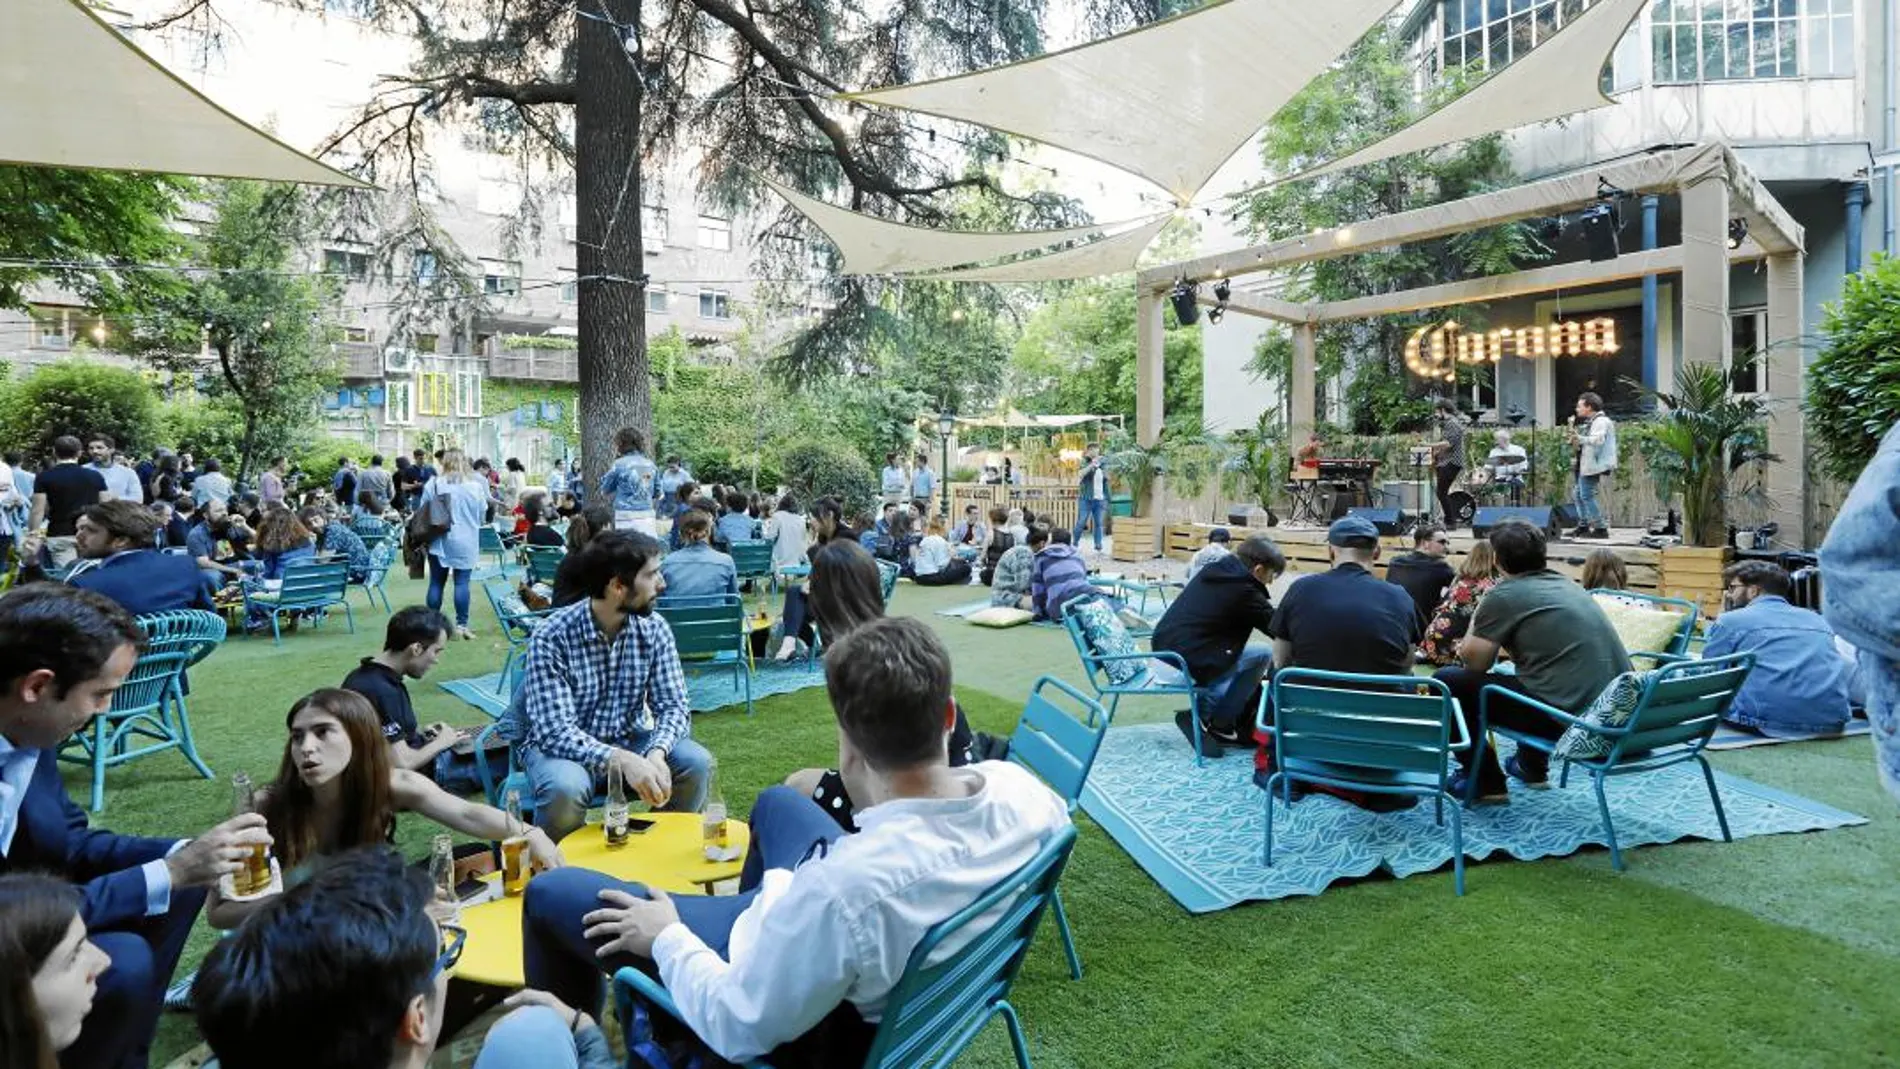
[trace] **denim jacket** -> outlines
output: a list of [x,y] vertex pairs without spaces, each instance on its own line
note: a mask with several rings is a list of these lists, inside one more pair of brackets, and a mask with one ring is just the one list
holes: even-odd
[[662,561],[662,572],[665,582],[664,597],[692,597],[738,593],[736,567],[731,557],[704,543],[688,545],[665,556]]
[[1581,435],[1582,451],[1579,472],[1582,476],[1599,475],[1615,470],[1618,463],[1618,451],[1615,425],[1608,415],[1598,413]]
[[1851,666],[1836,652],[1833,633],[1821,615],[1792,605],[1780,596],[1761,596],[1743,608],[1725,611],[1709,627],[1704,655],[1711,658],[1737,652],[1753,652],[1756,663],[1723,718],[1770,733],[1831,733],[1839,731],[1849,717],[1848,690]]
[[642,453],[635,452],[620,456],[603,477],[600,486],[602,496],[609,499],[615,512],[650,513],[654,512],[654,486],[656,467],[652,461]]
[[1837,515],[1821,549],[1824,613],[1835,631],[1860,651],[1860,665],[1868,687],[1867,703],[1882,780],[1896,799],[1900,799],[1900,611],[1895,611],[1900,602],[1900,424],[1884,437],[1874,459],[1860,476]]

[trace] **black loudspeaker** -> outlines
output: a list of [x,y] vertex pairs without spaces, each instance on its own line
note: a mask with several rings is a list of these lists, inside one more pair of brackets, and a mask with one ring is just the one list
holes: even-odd
[[1347,515],[1366,519],[1373,523],[1381,536],[1395,536],[1401,534],[1405,518],[1400,509],[1369,508],[1361,507],[1347,510]]
[[1492,528],[1507,521],[1520,520],[1544,530],[1548,537],[1555,537],[1559,534],[1558,522],[1551,507],[1488,506],[1477,509],[1471,529],[1475,537],[1486,537]]
[[1559,530],[1575,528],[1580,522],[1580,516],[1577,507],[1574,503],[1565,503],[1552,507],[1552,519]]

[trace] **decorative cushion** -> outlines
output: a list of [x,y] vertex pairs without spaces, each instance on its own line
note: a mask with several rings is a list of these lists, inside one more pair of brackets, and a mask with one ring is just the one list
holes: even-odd
[[[1639,703],[1643,690],[1653,671],[1632,671],[1617,675],[1587,708],[1576,715],[1585,722],[1595,727],[1620,728],[1629,723]],[[1553,757],[1584,760],[1597,759],[1608,755],[1614,744],[1613,739],[1590,733],[1577,726],[1570,726],[1559,739],[1553,751]]]
[[[1118,616],[1114,602],[1099,598],[1071,603],[1067,611],[1076,619],[1091,651],[1099,657],[1115,657],[1142,652],[1128,628]],[[1114,685],[1128,684],[1143,672],[1145,665],[1141,660],[1111,660],[1102,664],[1103,671]]]
[[1029,610],[1007,606],[993,606],[965,616],[966,621],[977,626],[993,628],[1007,628],[1030,622],[1034,614]]
[[1628,652],[1632,654],[1668,652],[1683,623],[1683,613],[1656,609],[1611,596],[1595,595],[1595,599],[1608,617]]

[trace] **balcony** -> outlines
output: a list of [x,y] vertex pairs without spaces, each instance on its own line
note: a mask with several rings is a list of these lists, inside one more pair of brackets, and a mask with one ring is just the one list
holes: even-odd
[[381,346],[369,343],[342,342],[334,344],[333,348],[340,360],[339,372],[344,380],[359,380],[382,379],[384,372]]
[[491,338],[486,347],[486,372],[489,378],[516,380],[572,383],[578,381],[578,352],[569,348],[546,348],[504,344]]

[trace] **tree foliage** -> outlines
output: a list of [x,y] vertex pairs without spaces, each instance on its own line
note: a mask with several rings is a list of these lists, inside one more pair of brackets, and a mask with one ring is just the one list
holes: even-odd
[[187,181],[167,176],[0,165],[0,260],[13,262],[0,264],[0,308],[25,309],[29,287],[46,281],[72,293],[90,306],[110,312],[138,304],[143,295],[172,286],[175,277],[164,272],[127,270],[124,265],[163,265],[175,259],[181,250],[180,238],[170,225],[193,188]]
[[1900,421],[1900,260],[1877,254],[1864,272],[1846,277],[1841,301],[1827,306],[1820,329],[1827,341],[1820,355],[1807,369],[1806,417],[1824,473],[1844,483],[1852,483],[1873,458],[1883,436]]
[[319,392],[337,382],[337,361],[330,344],[336,339],[334,287],[323,276],[302,270],[298,254],[312,242],[314,214],[306,195],[293,188],[249,182],[224,182],[209,189],[213,220],[197,240],[192,260],[207,269],[176,292],[157,301],[135,327],[134,346],[159,366],[182,371],[199,371],[209,350],[215,371],[207,377],[207,393],[214,403],[227,403],[242,425],[236,456],[239,479],[252,470],[260,458],[285,451],[315,427]]
[[[1513,173],[1503,138],[1492,136],[1423,154],[1404,156],[1300,182],[1254,187],[1238,199],[1233,215],[1259,240],[1361,222],[1470,196],[1511,184]],[[1261,139],[1261,159],[1270,175],[1283,175],[1336,158],[1397,130],[1469,87],[1455,76],[1416,100],[1413,69],[1402,42],[1383,28],[1368,35],[1338,65],[1304,89],[1274,117]],[[1290,299],[1332,301],[1511,271],[1549,256],[1529,223],[1517,223],[1302,265],[1289,276]],[[1423,323],[1445,317],[1436,312],[1323,325],[1317,336],[1320,368],[1373,369],[1374,383],[1349,394],[1355,428],[1364,433],[1395,430],[1422,417],[1426,409],[1403,399],[1419,391],[1406,380],[1401,357],[1406,336]],[[1285,362],[1291,348],[1263,352],[1252,366],[1256,374],[1273,371]],[[1462,309],[1452,319],[1474,315]]]
[[156,389],[137,371],[74,360],[42,366],[7,390],[0,412],[0,439],[8,446],[51,461],[53,438],[70,434],[83,439],[94,434],[108,434],[122,449],[145,450],[158,443],[159,407]]
[[1662,409],[1639,446],[1663,501],[1681,495],[1688,544],[1707,547],[1726,545],[1727,504],[1748,491],[1746,482],[1735,475],[1745,466],[1779,459],[1767,453],[1766,402],[1756,396],[1734,394],[1731,375],[1715,364],[1690,360],[1677,369],[1671,391],[1653,390],[1632,379],[1625,382],[1660,403]]
[[[1010,404],[1027,413],[1123,415],[1130,422],[1134,419],[1137,352],[1137,305],[1134,289],[1126,275],[1078,284],[1032,313],[1015,345],[1002,389]],[[1190,413],[1197,422],[1203,409],[1201,326],[1182,327],[1169,306],[1164,321],[1164,403],[1167,413]]]

